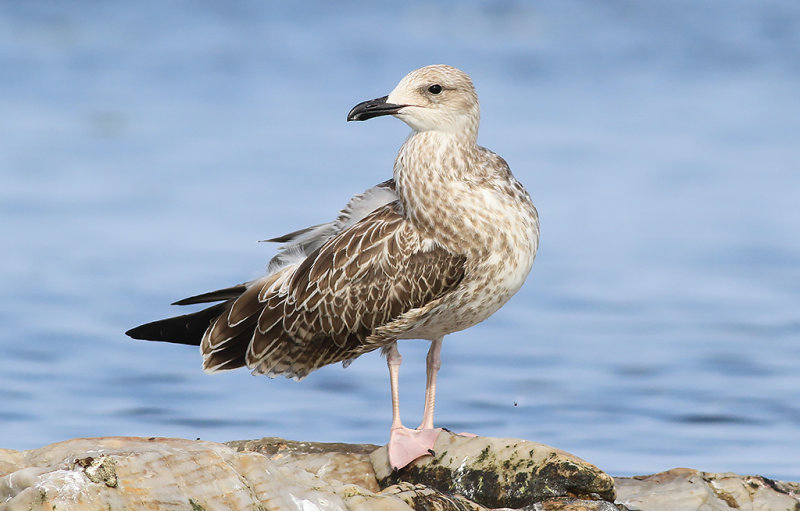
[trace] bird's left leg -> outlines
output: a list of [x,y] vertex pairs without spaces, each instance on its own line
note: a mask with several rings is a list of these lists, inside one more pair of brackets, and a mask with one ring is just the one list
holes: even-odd
[[[426,369],[427,374],[425,400],[425,406],[422,423],[417,429],[421,431],[426,431],[435,432],[434,441],[443,428],[434,428],[433,418],[435,405],[436,389],[436,381],[438,372],[441,366],[441,360],[440,356],[441,352],[443,337],[433,341],[429,350],[426,361]],[[457,434],[460,436],[471,437],[477,436],[471,433],[462,432]]]
[[438,372],[441,366],[441,359],[440,355],[441,351],[443,338],[441,337],[432,341],[426,360],[426,381],[425,404],[423,419],[421,424],[418,429],[421,430],[427,430],[434,429],[433,420],[436,392],[436,381]]

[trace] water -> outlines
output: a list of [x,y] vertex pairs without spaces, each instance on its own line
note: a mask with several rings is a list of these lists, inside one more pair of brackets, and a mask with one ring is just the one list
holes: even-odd
[[[102,435],[178,436],[222,441],[271,435],[306,440],[384,443],[391,417],[386,365],[375,353],[362,357],[346,370],[336,365],[316,372],[301,383],[250,376],[246,371],[204,376],[196,349],[132,341],[122,334],[131,326],[177,312],[166,304],[185,296],[248,280],[262,272],[274,248],[255,241],[328,219],[352,194],[385,179],[408,128],[392,118],[347,125],[344,116],[356,102],[386,94],[407,71],[429,63],[448,62],[472,74],[483,104],[482,143],[504,156],[534,197],[542,218],[542,247],[529,281],[510,303],[487,322],[445,340],[436,422],[483,435],[523,437],[574,452],[615,475],[650,473],[678,466],[800,480],[800,59],[800,6],[791,0],[758,2],[550,2],[409,2],[389,8],[366,2],[277,5],[258,2],[0,2],[0,308],[0,446],[25,450],[72,437]],[[406,341],[401,386],[403,416],[411,426],[421,417],[426,343]]]

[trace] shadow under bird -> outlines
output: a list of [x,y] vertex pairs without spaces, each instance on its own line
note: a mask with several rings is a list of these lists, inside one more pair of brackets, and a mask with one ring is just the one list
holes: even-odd
[[[434,65],[418,69],[405,76],[388,96],[360,103],[349,112],[347,121],[361,121],[388,114],[402,120],[414,130],[400,149],[393,168],[393,178],[353,197],[335,220],[269,240],[283,244],[269,264],[267,274],[257,280],[180,300],[175,305],[219,302],[201,311],[141,325],[126,332],[133,338],[201,346],[204,371],[213,372],[245,366],[255,374],[280,375],[299,380],[319,368],[339,361],[345,365],[362,354],[381,348],[386,356],[390,374],[393,416],[388,450],[391,467],[400,469],[417,458],[429,454],[441,430],[433,424],[437,374],[443,337],[481,322],[500,308],[523,284],[533,264],[539,240],[538,214],[525,188],[514,177],[504,159],[477,144],[480,113],[477,95],[469,75],[450,66]],[[398,370],[402,359],[397,347],[398,339],[422,339],[432,341],[427,357],[427,380],[422,424],[414,430],[403,426],[399,414]]]

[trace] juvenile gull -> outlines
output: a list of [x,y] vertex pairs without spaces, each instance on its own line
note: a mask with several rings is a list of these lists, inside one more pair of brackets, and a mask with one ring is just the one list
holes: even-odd
[[[127,332],[132,338],[199,345],[206,373],[246,366],[255,374],[281,375],[298,380],[324,365],[342,361],[345,365],[362,354],[381,348],[387,359],[390,374],[393,416],[388,447],[391,466],[397,469],[430,452],[441,429],[433,426],[437,374],[443,337],[481,322],[500,308],[521,287],[532,266],[538,246],[539,230],[538,214],[525,188],[515,179],[504,159],[477,144],[480,106],[470,77],[454,67],[435,65],[418,69],[405,76],[388,96],[356,104],[346,118],[351,122],[392,114],[414,130],[400,149],[393,168],[393,178],[353,197],[335,220],[268,240],[283,243],[269,265],[267,275],[251,282],[181,300],[175,304],[221,302],[204,310],[139,326]],[[398,339],[424,339],[432,342],[427,357],[427,380],[422,424],[414,430],[403,426],[399,414],[398,372],[402,359],[397,347]]]

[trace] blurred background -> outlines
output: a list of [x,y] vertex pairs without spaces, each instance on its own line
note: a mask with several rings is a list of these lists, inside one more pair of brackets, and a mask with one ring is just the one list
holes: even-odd
[[[0,1],[0,448],[29,449],[72,437],[110,435],[173,436],[221,441],[272,436],[303,440],[386,443],[391,416],[388,375],[384,361],[373,352],[348,367],[326,367],[300,382],[251,376],[245,369],[208,377],[202,371],[200,354],[191,347],[129,340],[122,332],[137,324],[187,311],[167,305],[175,299],[253,279],[262,273],[275,247],[256,241],[331,219],[350,196],[390,177],[394,155],[410,130],[391,117],[347,125],[345,115],[356,102],[387,94],[409,70],[436,62],[457,66],[472,75],[482,102],[481,143],[503,156],[534,198],[541,215],[541,250],[527,283],[505,308],[478,326],[445,338],[436,423],[455,430],[536,440],[575,453],[614,475],[651,473],[679,466],[800,480],[800,6],[795,0],[543,1],[352,2],[156,1],[125,2]],[[411,427],[421,420],[426,342],[404,341],[400,394],[404,420]]]

